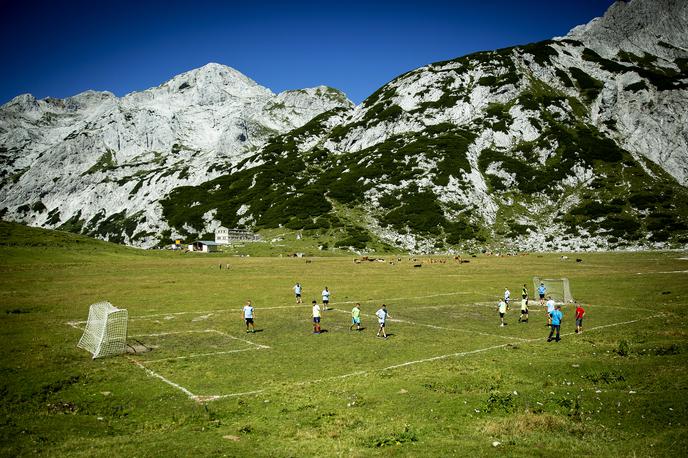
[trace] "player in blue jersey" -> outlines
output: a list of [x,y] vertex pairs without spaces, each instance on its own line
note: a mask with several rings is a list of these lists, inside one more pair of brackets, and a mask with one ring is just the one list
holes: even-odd
[[547,340],[548,342],[552,341],[553,334],[556,332],[555,340],[558,342],[560,341],[560,328],[563,317],[561,310],[561,305],[556,305],[555,310],[551,314],[551,328],[549,336]]
[[541,306],[544,305],[545,301],[546,289],[545,284],[541,282],[538,288],[538,292]]

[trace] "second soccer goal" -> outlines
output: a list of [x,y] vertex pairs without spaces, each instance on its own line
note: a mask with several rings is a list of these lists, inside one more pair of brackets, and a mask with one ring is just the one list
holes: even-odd
[[545,288],[545,296],[551,296],[555,301],[563,303],[570,303],[575,301],[571,293],[570,284],[568,278],[555,278],[533,277],[534,292],[538,292],[538,289],[542,283]]

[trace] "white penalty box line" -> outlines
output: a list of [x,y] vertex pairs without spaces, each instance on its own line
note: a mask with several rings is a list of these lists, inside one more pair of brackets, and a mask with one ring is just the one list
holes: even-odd
[[[127,359],[134,364],[145,371],[150,376],[159,379],[164,383],[182,392],[192,399],[199,401],[204,401],[206,397],[197,395],[192,392],[187,388],[175,382],[146,366],[148,364],[176,360],[192,359],[193,358],[223,355],[248,351],[254,351],[264,349],[269,349],[272,347],[246,340],[215,329],[208,329],[204,330],[199,330],[177,331],[159,333],[143,334],[129,336],[133,338],[142,337],[155,337],[194,333],[214,333],[239,341],[252,345],[248,348],[205,353],[201,353],[149,360],[142,360],[134,358],[133,356],[127,355]],[[247,394],[255,394],[253,393],[244,393]]]
[[[181,385],[176,383],[157,372],[145,366],[147,364],[175,360],[194,359],[192,358],[224,355],[228,354],[265,349],[269,349],[272,347],[246,340],[215,329],[174,331],[159,333],[139,334],[128,336],[129,338],[156,337],[174,335],[196,333],[212,333],[219,334],[225,337],[250,344],[249,348],[222,351],[217,352],[201,353],[149,360],[140,360],[128,355],[125,357],[131,362],[143,370],[150,376],[159,379],[164,383],[184,393],[190,398],[200,402],[208,400],[212,400],[213,397],[201,396],[196,395],[188,389]],[[72,321],[65,323],[74,328],[83,331],[79,324],[85,324],[87,321]],[[258,394],[250,391],[249,393],[239,393],[235,395],[246,394],[244,395]]]
[[[212,333],[221,335],[228,338],[246,343],[251,346],[247,348],[230,350],[226,350],[214,352],[198,353],[188,355],[184,355],[148,360],[134,360],[144,365],[159,362],[190,359],[202,357],[221,355],[255,350],[268,349],[272,347],[266,345],[260,344],[244,339],[239,338],[221,331],[213,329],[207,329],[203,330],[174,331],[160,333],[140,334],[129,336],[130,338],[161,337],[172,335],[207,333]],[[134,359],[130,355],[129,359]]]
[[272,347],[262,344],[258,344],[249,340],[240,338],[224,332],[214,329],[207,329],[203,330],[196,330],[174,331],[158,333],[142,334],[132,335],[128,337],[134,338],[143,337],[157,337],[171,335],[181,334],[202,333],[215,333],[236,340],[247,343],[260,349],[267,349]]

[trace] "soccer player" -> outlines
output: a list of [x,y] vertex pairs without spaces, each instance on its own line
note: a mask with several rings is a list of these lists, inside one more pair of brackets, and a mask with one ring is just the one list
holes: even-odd
[[504,303],[505,301],[508,307],[510,300],[510,292],[507,287],[506,289],[505,287],[504,298]]
[[549,342],[553,341],[552,337],[556,330],[556,335],[555,339],[558,343],[560,340],[560,327],[563,316],[560,305],[556,305],[555,309],[551,315],[551,328],[549,336],[547,340]]
[[381,333],[383,338],[388,339],[385,331],[385,324],[387,317],[391,317],[388,312],[384,303],[381,307],[376,313],[377,318],[378,316],[379,328],[378,332],[376,337],[381,337]]
[[504,321],[504,317],[508,307],[508,305],[504,300],[500,300],[500,301],[497,308],[499,313],[501,324],[500,326],[503,327],[507,325]]
[[320,324],[321,318],[321,311],[320,306],[316,303],[318,302],[314,300],[312,301],[313,331],[314,334],[320,334],[321,332]]
[[[254,307],[249,299],[246,304],[243,308],[243,316],[246,326],[246,333],[251,332],[255,333],[254,316]],[[252,331],[249,331],[249,325],[252,329]]]
[[585,316],[585,311],[580,304],[576,303],[577,306],[575,310],[575,318],[576,328],[575,332],[578,333],[582,333],[583,320],[584,314]]
[[522,290],[522,299],[528,299],[528,291],[526,285],[527,284],[524,284]]
[[352,318],[352,323],[349,330],[353,330],[355,325],[356,326],[356,330],[360,331],[361,329],[360,322],[361,324],[360,314],[361,312],[360,307],[360,303],[356,303],[351,312]]
[[541,306],[544,305],[545,301],[546,288],[544,284],[544,283],[541,282],[539,287],[538,288],[538,292]]
[[296,284],[293,288],[295,295],[297,305],[298,304],[302,303],[302,288],[300,284],[301,283],[296,283]]
[[521,300],[521,310],[518,322],[528,323],[528,305],[529,301],[528,301],[527,297]]
[[555,301],[550,297],[552,296],[548,296],[546,304],[546,317],[547,321],[546,326],[549,326],[548,327],[552,325],[552,314],[555,310]]
[[327,285],[324,290],[322,292],[323,310],[327,310],[330,298],[330,290],[329,292]]

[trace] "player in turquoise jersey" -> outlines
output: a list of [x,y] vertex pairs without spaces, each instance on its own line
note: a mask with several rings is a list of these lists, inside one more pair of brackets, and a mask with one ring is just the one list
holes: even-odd
[[544,284],[544,283],[541,282],[538,288],[538,292],[541,306],[542,305],[544,305],[545,301],[546,288]]
[[551,330],[547,341],[551,343],[553,335],[556,331],[556,335],[555,339],[558,343],[560,340],[560,327],[563,316],[560,305],[556,305],[555,309],[551,314],[551,319],[552,321],[551,326]]

